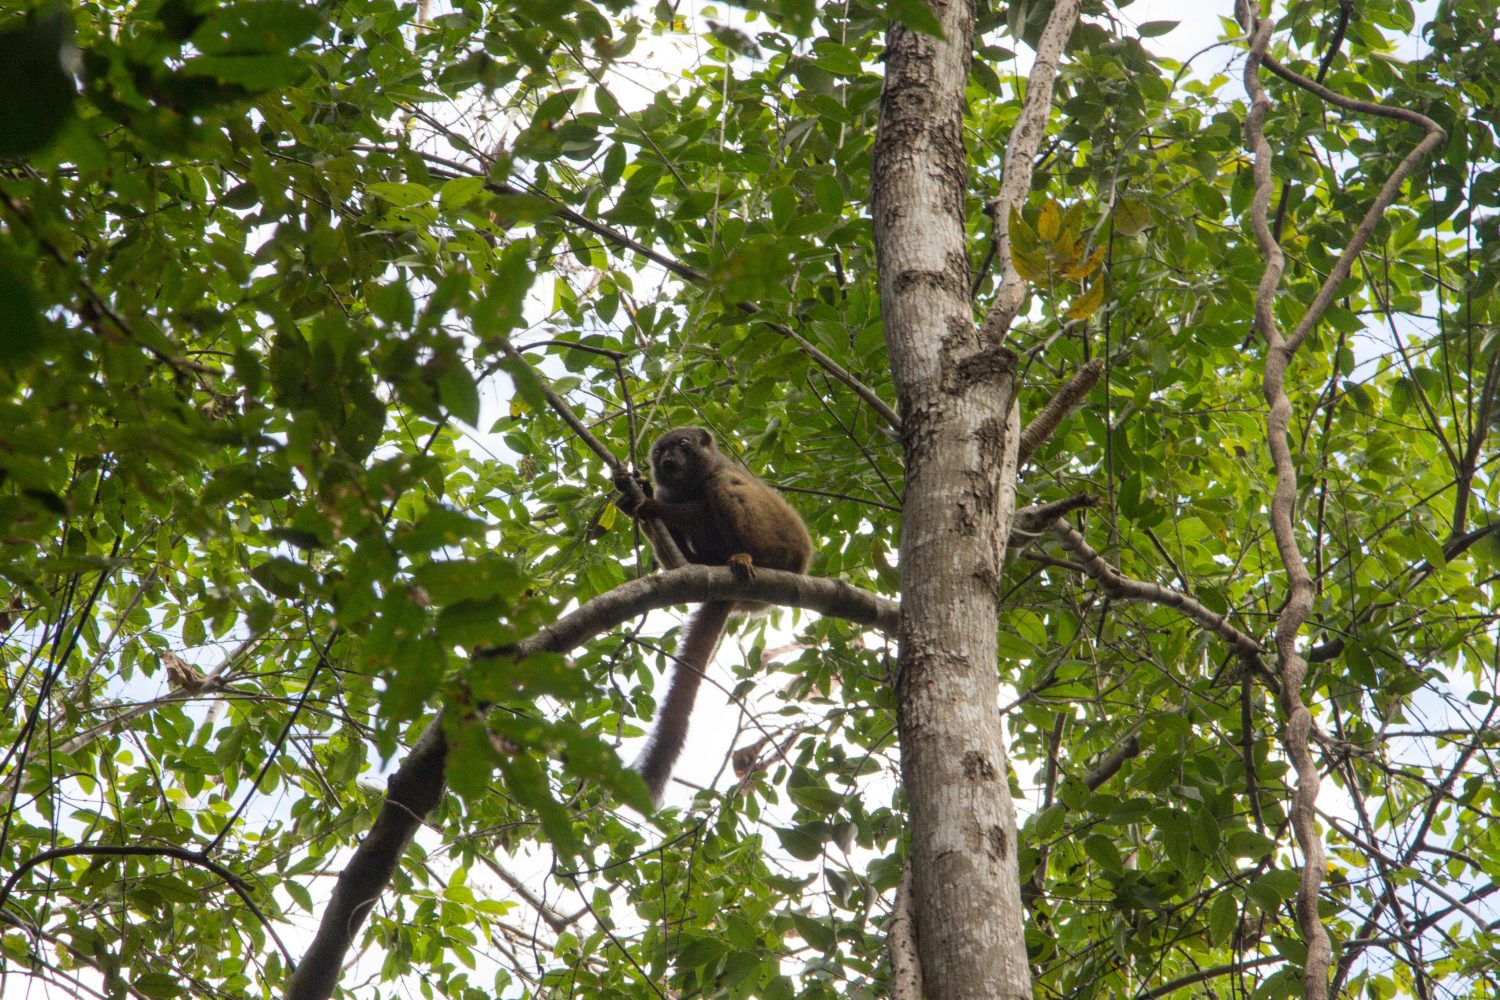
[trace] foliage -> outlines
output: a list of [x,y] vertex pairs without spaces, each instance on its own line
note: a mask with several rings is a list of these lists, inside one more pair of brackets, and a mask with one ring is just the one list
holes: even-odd
[[[540,394],[554,388],[622,459],[673,423],[705,424],[793,497],[818,543],[813,572],[894,596],[902,452],[878,416],[778,324],[891,400],[867,211],[885,15],[878,4],[752,3],[753,16],[710,26],[608,0],[494,5],[163,1],[7,12],[0,34],[0,131],[0,582],[5,718],[5,969],[142,997],[275,994],[335,873],[382,801],[383,775],[438,705],[494,704],[451,728],[450,797],[371,916],[351,991],[589,995],[874,996],[884,992],[882,933],[904,848],[887,643],[844,621],[796,619],[802,650],[762,678],[763,626],[750,626],[737,696],[771,689],[779,712],[746,722],[744,737],[786,740],[785,759],[648,821],[613,804],[640,796],[618,750],[650,718],[667,654],[628,627],[564,658],[468,661],[649,568],[641,543],[608,501],[608,472]],[[1392,210],[1291,373],[1302,546],[1319,591],[1309,635],[1332,871],[1322,908],[1354,990],[1371,997],[1494,994],[1494,935],[1497,675],[1496,406],[1500,68],[1485,2],[1449,0],[1420,28],[1405,0],[1375,0],[1334,44],[1336,9],[1291,3],[1278,23],[1277,56],[1338,92],[1422,110],[1449,138]],[[1121,573],[1187,591],[1263,642],[1286,589],[1265,520],[1270,489],[1258,345],[1246,340],[1262,259],[1245,223],[1251,190],[1233,46],[1184,66],[1160,23],[1132,27],[1101,10],[1074,32],[1036,193],[1020,214],[1015,261],[1035,290],[1013,344],[1027,360],[1023,410],[1032,414],[1083,360],[1106,359],[1104,384],[1022,473],[1022,503],[1092,493],[1106,500],[1079,525]],[[1300,959],[1279,708],[1262,685],[1229,682],[1227,650],[1168,607],[1111,604],[1051,541],[1014,549],[1001,628],[1012,762],[1027,807],[1022,858],[1039,995],[1124,996],[1233,975],[1258,998],[1294,995]],[[1344,115],[1269,77],[1285,277],[1277,319],[1294,323],[1416,129]],[[1013,56],[1046,11],[1015,3],[983,15],[968,109],[972,259],[981,307],[996,283],[986,214],[1017,107]],[[183,853],[41,855],[56,846],[183,848]],[[526,892],[495,868],[535,869]]]

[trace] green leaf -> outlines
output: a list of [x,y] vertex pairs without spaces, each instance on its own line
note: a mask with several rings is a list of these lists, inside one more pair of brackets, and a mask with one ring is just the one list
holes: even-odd
[[810,861],[822,855],[823,851],[823,840],[821,835],[815,833],[807,826],[792,828],[777,828],[776,832],[783,849],[794,858],[805,861]]
[[1248,892],[1263,912],[1274,914],[1282,903],[1295,898],[1300,880],[1297,872],[1284,869],[1268,871],[1256,879],[1248,887]]
[[486,180],[481,177],[457,177],[443,183],[439,190],[439,201],[443,208],[451,211],[465,206],[474,201],[485,190]]
[[1239,909],[1234,895],[1226,891],[1220,891],[1215,897],[1210,907],[1208,920],[1211,940],[1218,946],[1230,941],[1239,920]]
[[1116,845],[1108,838],[1098,834],[1094,834],[1085,838],[1083,845],[1085,852],[1108,872],[1118,873],[1123,871],[1123,861]]
[[251,92],[270,91],[295,84],[308,74],[308,68],[301,60],[291,56],[256,54],[236,54],[232,55],[207,55],[189,59],[184,63],[183,72],[186,77],[209,77],[224,83],[238,85]]
[[512,559],[496,555],[490,555],[477,558],[428,562],[416,568],[413,575],[414,582],[426,591],[434,603],[444,605],[467,599],[474,600],[496,597],[518,597],[525,581]]
[[38,353],[43,343],[43,330],[33,288],[25,276],[9,265],[9,253],[0,254],[0,364],[16,368]]
[[285,557],[275,556],[253,567],[250,571],[250,577],[274,595],[287,599],[296,599],[302,596],[303,589],[316,587],[317,577],[310,569]]
[[455,510],[442,507],[437,507],[424,514],[418,522],[395,533],[391,542],[400,551],[407,553],[416,553],[459,544],[463,540],[482,536],[485,530],[484,523]]
[[432,191],[424,185],[410,182],[376,182],[367,186],[366,190],[377,197],[397,207],[411,207],[429,203],[432,198]]
[[260,202],[259,193],[252,182],[244,182],[229,189],[219,198],[219,203],[225,207],[237,210],[245,210],[253,207]]
[[1137,26],[1137,32],[1140,37],[1145,38],[1156,37],[1167,34],[1174,30],[1182,22],[1161,20],[1144,22]]
[[941,26],[929,6],[922,0],[895,0],[886,7],[894,19],[903,23],[908,27],[923,34],[940,38],[944,37]]
[[550,199],[538,196],[523,194],[491,194],[486,198],[486,206],[507,225],[537,221],[549,217],[559,209],[559,205]]
[[439,399],[444,408],[454,417],[471,426],[477,426],[480,418],[480,401],[477,383],[465,365],[455,359],[439,368],[437,375],[437,384]]
[[289,0],[255,0],[251,1],[209,6],[206,18],[192,35],[192,44],[200,53],[213,55],[260,53],[265,54],[282,54],[308,39],[322,24],[323,19],[318,7]]
[[1151,219],[1149,211],[1144,203],[1137,199],[1123,197],[1117,204],[1114,215],[1114,227],[1116,232],[1123,236],[1133,236],[1143,231],[1151,225]]

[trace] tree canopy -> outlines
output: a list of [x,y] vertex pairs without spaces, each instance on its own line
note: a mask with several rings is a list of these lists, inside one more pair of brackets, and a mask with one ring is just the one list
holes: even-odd
[[[338,982],[347,995],[877,997],[892,990],[887,939],[910,844],[896,733],[895,618],[905,493],[903,450],[921,422],[898,407],[876,278],[871,169],[891,18],[937,38],[929,4],[766,0],[714,11],[590,0],[101,3],[3,10],[0,43],[0,715],[0,964],[68,996],[278,996],[387,799],[386,778],[435,744],[447,782],[389,882],[374,882]],[[1065,385],[1085,390],[1052,435],[1023,440],[1017,504],[1062,506],[1012,528],[996,625],[1030,969],[1036,997],[1301,996],[1311,923],[1326,929],[1335,995],[1425,998],[1500,994],[1500,480],[1500,161],[1500,50],[1483,0],[1274,5],[1263,59],[1242,77],[1254,36],[1225,13],[1221,43],[1196,54],[1125,5],[1089,4],[1067,39],[1028,195],[1014,213],[992,211],[1049,3],[979,4],[963,114],[966,256],[977,321],[1012,268],[1029,290],[1010,332],[1022,420],[1035,428]],[[660,699],[672,641],[639,616],[607,618],[596,601],[655,568],[643,536],[610,500],[617,468],[640,466],[657,432],[697,423],[798,507],[813,535],[819,592],[769,577],[756,585],[808,609],[742,627],[699,700],[732,703],[705,789],[677,787],[657,814],[627,764]],[[1287,535],[1278,535],[1269,367],[1285,389]],[[689,569],[670,592],[629,591],[630,613],[731,585],[727,573]],[[1311,768],[1322,780],[1308,827],[1327,855],[1312,873],[1293,795]],[[1307,674],[1288,689],[1278,627]],[[576,639],[547,631],[569,612],[586,615]],[[1296,912],[1310,875],[1316,913]]]

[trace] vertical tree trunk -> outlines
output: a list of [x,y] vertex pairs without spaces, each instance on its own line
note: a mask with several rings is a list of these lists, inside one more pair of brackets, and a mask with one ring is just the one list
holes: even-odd
[[963,98],[972,42],[973,12],[964,0],[932,0],[945,37],[926,36],[895,24],[890,33],[873,172],[874,230],[885,331],[900,405],[907,474],[901,537],[902,614],[898,710],[904,784],[911,818],[911,866],[916,907],[916,933],[926,995],[933,1000],[970,997],[985,999],[1031,997],[1019,888],[1015,818],[998,711],[997,632],[998,588],[1014,501],[1018,429],[1014,355],[997,342],[982,339],[973,318],[965,242],[966,157],[962,139]]

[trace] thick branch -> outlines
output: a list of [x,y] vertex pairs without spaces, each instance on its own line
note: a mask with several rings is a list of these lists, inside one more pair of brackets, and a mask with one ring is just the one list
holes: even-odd
[[887,944],[891,969],[890,994],[892,1000],[922,1000],[924,993],[916,938],[915,909],[911,885],[912,875],[909,863],[904,867],[887,927]]
[[344,959],[359,929],[393,875],[406,848],[424,818],[438,806],[445,788],[444,766],[447,746],[443,731],[443,718],[441,713],[429,723],[406,758],[389,779],[387,797],[369,831],[339,875],[313,941],[288,981],[286,1000],[329,1000],[337,986]]
[[1054,523],[1067,514],[1077,510],[1093,507],[1099,503],[1099,498],[1090,495],[1082,494],[1060,500],[1016,509],[1012,520],[1008,545],[1015,545],[1037,536],[1051,528]]
[[731,599],[750,599],[773,604],[804,608],[869,626],[893,636],[898,628],[899,604],[838,580],[760,568],[750,581],[741,581],[726,567],[691,565],[633,580],[595,598],[508,649],[482,652],[476,658],[491,658],[502,655],[520,657],[542,652],[567,652],[604,631],[651,610],[684,603]]
[[1032,69],[1028,79],[1021,113],[1008,142],[1001,185],[997,196],[990,205],[994,221],[996,253],[1001,269],[1001,282],[997,297],[982,326],[983,340],[988,343],[1002,343],[1024,299],[1025,285],[1013,262],[1008,231],[1010,209],[1020,210],[1030,190],[1035,158],[1048,123],[1054,82],[1064,45],[1078,19],[1080,0],[1057,0],[1038,43]]
[[[475,658],[522,657],[542,652],[565,653],[609,629],[651,610],[688,602],[741,598],[810,609],[895,634],[899,619],[899,605],[841,581],[763,569],[750,581],[740,581],[729,568],[694,565],[630,581],[592,600],[507,649],[481,652]],[[288,984],[286,1000],[327,1000],[336,988],[344,960],[360,926],[394,874],[401,857],[424,818],[438,806],[443,792],[446,745],[441,714],[430,722],[406,758],[389,779],[387,798],[368,834],[340,874],[314,940]]]

